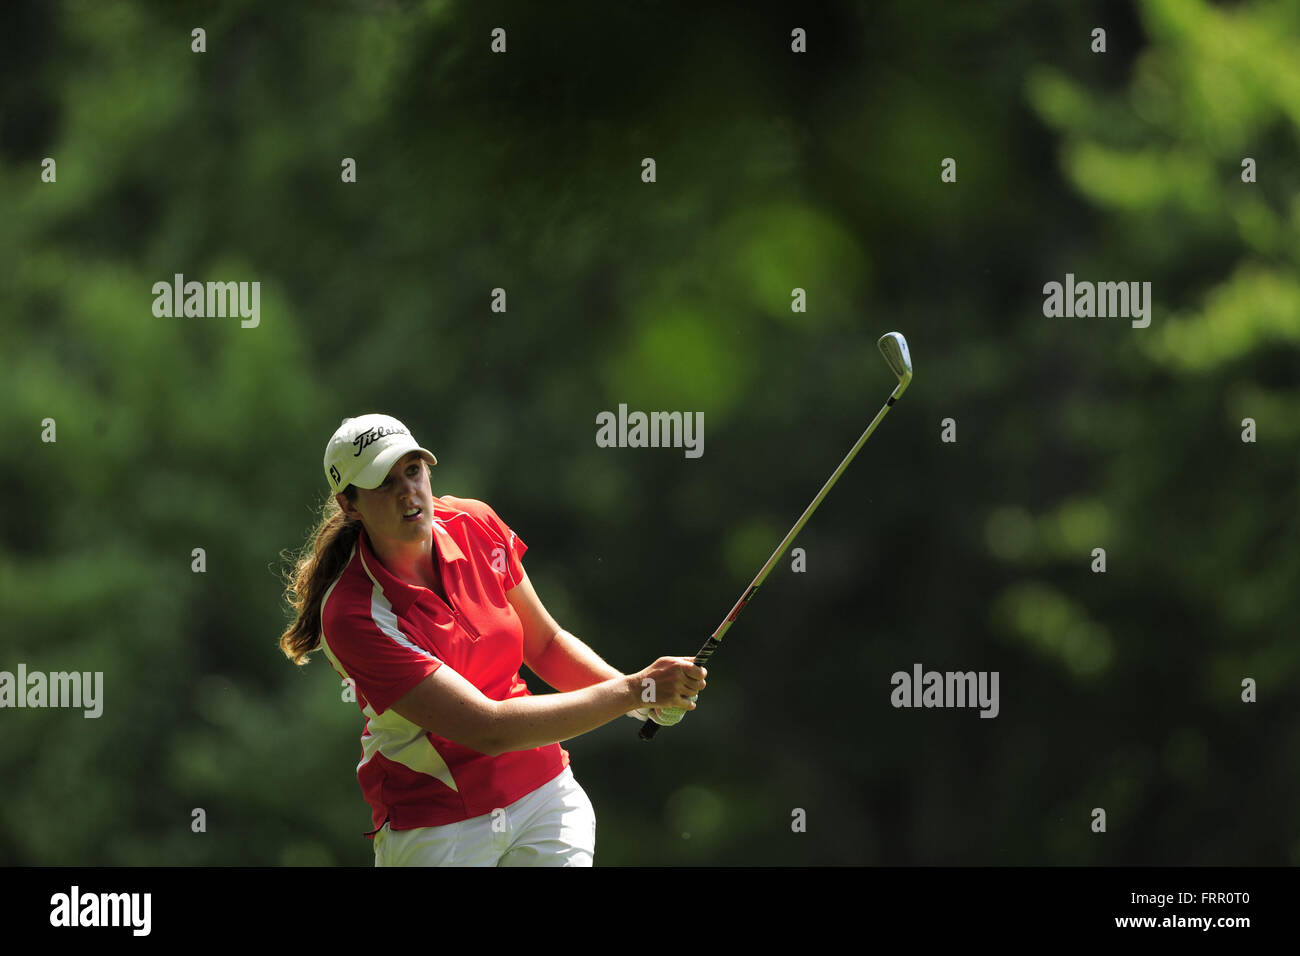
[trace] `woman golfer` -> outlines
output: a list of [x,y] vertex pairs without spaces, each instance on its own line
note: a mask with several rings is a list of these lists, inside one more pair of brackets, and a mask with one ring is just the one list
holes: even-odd
[[[332,496],[292,575],[287,594],[298,618],[279,640],[285,655],[301,666],[318,647],[343,679],[351,683],[365,720],[357,776],[372,813],[376,866],[592,865],[595,845],[595,814],[559,742],[586,733],[624,714],[669,725],[678,721],[704,687],[706,672],[688,657],[663,657],[637,674],[623,675],[557,623],[543,607],[520,561],[527,547],[488,505],[478,500],[432,495],[429,466],[438,463],[396,418],[375,414],[345,420],[327,444],[324,466]],[[519,675],[522,663],[559,693],[533,697]],[[655,708],[645,708],[645,688],[653,688]]]

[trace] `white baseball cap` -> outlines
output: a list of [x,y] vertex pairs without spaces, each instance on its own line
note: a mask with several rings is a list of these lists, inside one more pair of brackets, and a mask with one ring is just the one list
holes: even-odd
[[329,441],[324,458],[324,467],[331,492],[339,494],[350,484],[365,489],[375,489],[383,482],[394,463],[410,452],[417,451],[432,465],[438,464],[436,457],[417,443],[407,428],[394,417],[376,413],[345,419]]

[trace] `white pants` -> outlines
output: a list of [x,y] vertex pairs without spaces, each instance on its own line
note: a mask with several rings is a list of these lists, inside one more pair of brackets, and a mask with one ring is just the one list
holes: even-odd
[[595,814],[590,800],[573,775],[569,766],[557,777],[499,811],[447,825],[394,831],[386,824],[374,835],[375,866],[592,866],[595,846]]

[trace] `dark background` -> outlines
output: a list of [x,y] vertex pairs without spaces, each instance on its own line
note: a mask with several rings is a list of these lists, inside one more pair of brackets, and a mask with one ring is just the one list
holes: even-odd
[[[0,709],[0,863],[32,865],[370,865],[369,814],[354,776],[362,718],[322,656],[298,671],[276,646],[288,618],[281,575],[325,499],[322,450],[341,418],[379,410],[400,418],[439,458],[433,492],[487,500],[531,547],[524,564],[559,622],[625,672],[700,647],[894,387],[875,340],[892,329],[908,337],[917,377],[800,536],[808,570],[782,561],[714,658],[700,709],[647,745],[623,718],[565,745],[598,811],[598,864],[1300,864],[1296,639],[1300,334],[1297,3],[824,3],[820,4],[246,3],[15,3],[0,34],[0,349],[1,669],[104,671],[105,712]],[[892,708],[890,674],[913,667],[1000,672],[1000,713]],[[261,321],[154,317],[152,285],[179,272],[196,281],[261,281]],[[619,407],[705,413],[704,451],[596,447],[595,415]],[[1152,322],[1043,316],[1043,284],[1078,280],[1152,282]],[[343,157],[357,160],[357,183],[339,181]],[[493,28],[506,29],[508,53],[490,52]],[[1258,183],[1241,182],[1242,158],[1258,162]],[[42,158],[57,160],[57,183],[40,181]],[[940,182],[943,158],[957,159],[957,182]],[[791,53],[792,29],[807,30],[807,53]],[[202,26],[208,52],[191,53],[191,29]],[[1258,703],[1241,701],[1245,677],[1258,681]]]

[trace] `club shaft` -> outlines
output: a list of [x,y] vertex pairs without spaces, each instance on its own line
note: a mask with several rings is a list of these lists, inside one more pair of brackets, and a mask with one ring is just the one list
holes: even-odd
[[[900,385],[895,390],[815,497],[769,558],[756,577],[694,658],[695,665],[702,665],[710,658],[741,611],[746,606],[774,568],[777,562],[857,454],[863,445],[902,393],[904,386]],[[640,739],[649,740],[654,736],[660,726],[648,718],[643,724],[639,733]]]

